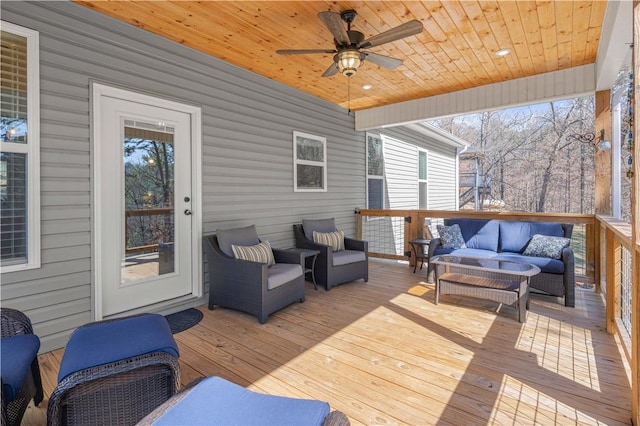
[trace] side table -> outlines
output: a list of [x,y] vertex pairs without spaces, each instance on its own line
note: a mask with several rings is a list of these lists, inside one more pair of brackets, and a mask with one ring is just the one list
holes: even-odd
[[431,241],[430,239],[420,238],[415,238],[417,239],[410,240],[409,243],[411,245],[415,260],[413,273],[417,272],[416,271],[418,260],[422,261],[421,262],[420,269],[422,270],[425,261],[428,257],[428,247],[425,251],[425,248],[429,246]]
[[310,273],[311,275],[314,288],[316,290],[318,289],[315,277],[315,264],[317,257],[320,253],[320,251],[311,249],[299,248],[290,248],[286,250],[296,253],[300,256],[300,265],[302,266],[304,274]]

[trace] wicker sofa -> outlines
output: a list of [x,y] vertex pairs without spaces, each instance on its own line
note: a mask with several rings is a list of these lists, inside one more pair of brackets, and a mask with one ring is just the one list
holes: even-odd
[[[429,248],[429,259],[436,255],[451,254],[462,256],[492,258],[530,263],[538,266],[542,272],[531,279],[530,288],[552,296],[563,297],[565,306],[575,307],[575,266],[573,250],[569,247],[562,248],[560,259],[540,256],[528,256],[526,248],[535,235],[541,236],[571,238],[573,225],[556,223],[456,218],[443,220],[445,226],[459,225],[465,247],[457,248],[444,248],[441,238],[436,238],[431,241]],[[434,266],[429,262],[428,273],[428,282],[434,282]]]

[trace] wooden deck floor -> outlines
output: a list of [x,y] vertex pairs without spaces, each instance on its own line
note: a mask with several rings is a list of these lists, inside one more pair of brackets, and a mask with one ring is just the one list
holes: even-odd
[[[411,273],[412,268],[388,262],[371,261],[369,283],[355,282],[326,291],[315,291],[308,282],[306,303],[292,305],[269,317],[267,324],[261,326],[255,317],[225,309],[208,310],[203,305],[204,319],[199,325],[176,335],[181,353],[181,371],[183,384],[201,375],[218,375],[251,389],[267,393],[324,400],[347,415],[353,424],[469,425],[630,424],[630,389],[626,370],[616,341],[604,329],[604,311],[601,297],[590,290],[577,289],[576,308],[566,308],[554,298],[534,296],[526,324],[517,323],[517,312],[508,306],[498,310],[499,304],[454,296],[443,296],[440,305],[434,305],[434,287],[423,282],[424,275]],[[61,350],[40,356],[46,397],[52,390],[62,354]],[[45,425],[47,399],[40,406],[28,408],[24,424]]]

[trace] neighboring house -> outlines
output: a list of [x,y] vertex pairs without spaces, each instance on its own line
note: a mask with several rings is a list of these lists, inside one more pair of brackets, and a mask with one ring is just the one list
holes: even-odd
[[[366,133],[355,130],[353,113],[332,104],[70,2],[1,2],[3,31],[14,31],[4,21],[22,27],[39,41],[39,51],[32,52],[39,61],[39,90],[29,94],[32,108],[39,100],[40,132],[30,129],[28,144],[15,154],[3,153],[3,163],[7,166],[14,156],[39,162],[27,169],[30,195],[25,263],[16,254],[12,262],[4,262],[0,282],[1,305],[25,311],[33,322],[44,352],[64,346],[72,329],[99,318],[145,311],[168,313],[205,303],[207,290],[201,238],[219,229],[255,224],[260,235],[277,247],[294,246],[292,225],[306,218],[336,217],[337,226],[351,236],[355,233],[354,209],[367,207]],[[153,134],[172,145],[176,163],[176,220],[180,222],[180,249],[173,249],[177,268],[132,286],[120,276],[124,251],[122,243],[121,144],[120,137],[145,138]],[[413,127],[383,129],[384,138],[391,148],[386,176],[385,208],[418,207],[418,188],[425,183],[428,208],[455,208],[456,147]],[[394,164],[394,155],[412,155],[406,174],[413,176],[406,189],[413,199],[403,202],[402,161]],[[320,158],[294,160],[294,132],[313,137],[301,140],[299,148]],[[159,292],[173,276],[180,284],[178,293],[164,301]],[[294,190],[294,165],[304,172],[319,166],[319,174],[305,174],[296,182],[313,188]],[[428,172],[426,181],[418,177],[418,157],[425,149]],[[17,180],[13,177],[2,180],[4,185]],[[129,292],[113,299],[112,292]],[[313,180],[325,173],[326,180]]]
[[[367,132],[367,208],[374,209],[412,210],[417,209],[446,210],[456,210],[458,206],[458,152],[468,146],[467,142],[434,126],[424,123],[405,126],[408,130],[420,133],[423,137],[421,141],[417,142],[398,131],[390,134],[385,128],[379,132]],[[370,240],[370,251],[380,253],[395,255],[401,255],[405,252],[404,239],[404,225],[401,218],[380,217],[367,219],[363,224],[363,238]]]

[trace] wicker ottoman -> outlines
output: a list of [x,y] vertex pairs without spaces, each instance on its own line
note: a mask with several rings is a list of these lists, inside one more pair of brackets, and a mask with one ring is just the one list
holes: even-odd
[[133,425],[177,392],[179,384],[178,348],[165,317],[155,314],[145,314],[88,324],[75,330],[67,344],[58,375],[58,384],[49,401],[47,417],[49,425]]

